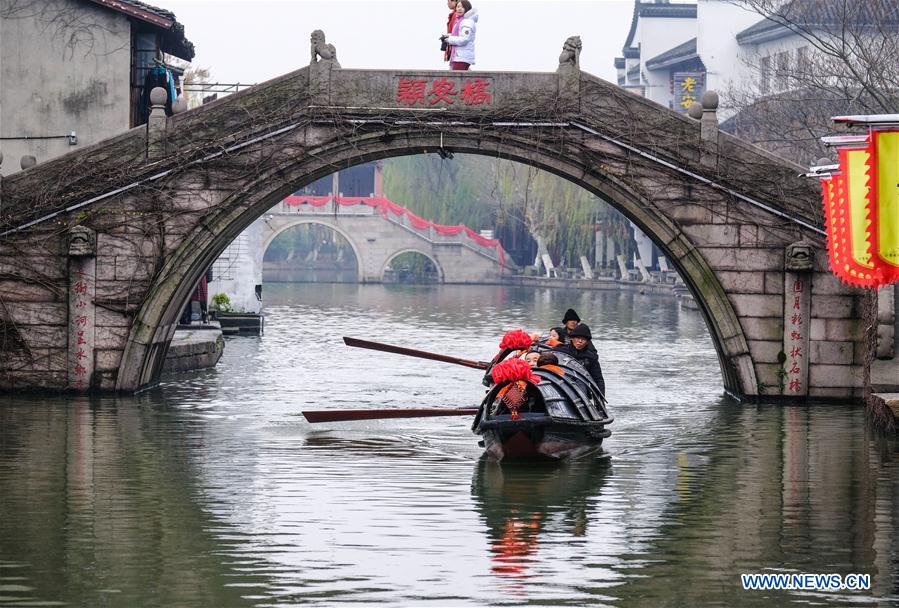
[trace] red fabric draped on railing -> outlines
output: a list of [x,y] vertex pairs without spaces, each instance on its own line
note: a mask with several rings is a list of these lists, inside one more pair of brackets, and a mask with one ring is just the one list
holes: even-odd
[[432,228],[439,234],[447,236],[456,236],[463,232],[472,240],[482,246],[496,248],[501,265],[504,269],[504,250],[498,240],[485,238],[467,226],[463,225],[448,226],[434,223],[418,216],[407,209],[391,201],[385,197],[308,196],[304,195],[292,195],[284,198],[284,203],[289,206],[308,205],[315,207],[321,207],[332,201],[342,206],[349,206],[363,204],[378,209],[384,217],[388,217],[388,213],[398,216],[407,216],[413,227],[420,229]]

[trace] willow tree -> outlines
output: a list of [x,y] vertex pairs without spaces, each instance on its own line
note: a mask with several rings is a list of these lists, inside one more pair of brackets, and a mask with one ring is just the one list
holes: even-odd
[[[476,230],[490,229],[499,234],[527,233],[544,246],[552,259],[564,265],[576,265],[580,255],[593,259],[596,226],[601,223],[627,225],[626,219],[596,196],[563,178],[527,165],[483,156],[458,154],[452,159],[442,159],[434,155],[402,157],[385,162],[384,177],[384,193],[393,201],[432,221],[449,224],[463,223]],[[621,249],[628,250],[629,236],[625,236]]]

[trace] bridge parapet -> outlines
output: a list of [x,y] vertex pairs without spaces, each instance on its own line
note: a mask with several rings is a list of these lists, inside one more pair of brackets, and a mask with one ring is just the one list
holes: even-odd
[[[72,376],[67,342],[69,273],[64,234],[76,224],[96,231],[96,330],[94,387],[133,391],[156,381],[182,307],[203,272],[236,235],[292,193],[341,167],[387,158],[422,153],[484,154],[523,162],[567,178],[614,205],[656,241],[696,295],[720,357],[725,389],[739,395],[778,394],[783,396],[848,398],[861,394],[864,344],[860,293],[837,283],[821,260],[814,263],[808,318],[809,373],[807,385],[792,395],[782,382],[785,316],[784,247],[805,238],[823,252],[821,204],[813,184],[797,177],[800,168],[719,132],[716,147],[703,140],[699,123],[576,69],[576,48],[558,73],[379,71],[341,70],[335,62],[321,62],[196,109],[166,118],[165,154],[148,162],[147,131],[141,128],[4,178],[0,214],[0,352],[0,387],[67,387]],[[362,279],[378,280],[382,261],[389,262],[388,241],[401,232],[410,251],[441,250],[459,271],[495,272],[497,266],[459,243],[457,234],[434,235],[399,217],[402,227],[382,222]],[[325,208],[318,217],[338,217],[337,227],[350,236],[373,218]],[[283,227],[303,221],[275,213],[272,224]]]

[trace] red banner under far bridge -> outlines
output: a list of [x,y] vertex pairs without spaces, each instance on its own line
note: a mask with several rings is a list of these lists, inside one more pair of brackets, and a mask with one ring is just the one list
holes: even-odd
[[406,208],[391,201],[385,197],[362,197],[291,195],[284,199],[284,204],[290,206],[309,205],[315,207],[320,207],[332,202],[342,206],[365,205],[374,208],[386,217],[390,214],[399,217],[406,216],[412,226],[419,229],[432,229],[439,234],[446,236],[455,236],[463,233],[473,241],[482,246],[496,248],[501,267],[505,269],[505,255],[501,243],[495,239],[486,238],[467,226],[463,225],[443,225],[434,223],[418,216]]
[[822,179],[822,192],[830,265],[833,273],[844,282],[857,287],[874,288],[899,281],[899,115],[838,117],[833,120],[855,126],[865,126],[867,134],[838,136],[823,138],[826,144],[836,149],[840,162],[836,165],[818,168],[815,174]]

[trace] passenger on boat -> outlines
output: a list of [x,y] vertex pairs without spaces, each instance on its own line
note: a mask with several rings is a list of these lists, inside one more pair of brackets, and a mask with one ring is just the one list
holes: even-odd
[[567,333],[566,329],[560,326],[558,327],[554,327],[549,330],[549,339],[554,340],[559,344],[565,344],[565,336]]
[[538,361],[541,355],[538,351],[534,350],[528,350],[522,358],[527,362],[529,366],[533,368],[538,365]]
[[574,309],[569,308],[565,313],[562,320],[563,325],[561,329],[563,330],[561,337],[561,342],[567,342],[571,331],[579,324],[581,320],[577,313]]
[[553,372],[559,375],[564,375],[564,370],[559,365],[558,357],[555,354],[543,352],[537,362],[537,367],[543,368]]
[[596,350],[591,345],[592,335],[589,327],[585,324],[579,324],[569,333],[570,343],[555,348],[555,350],[569,355],[576,359],[590,374],[596,383],[601,392],[605,395],[605,386],[603,377]]

